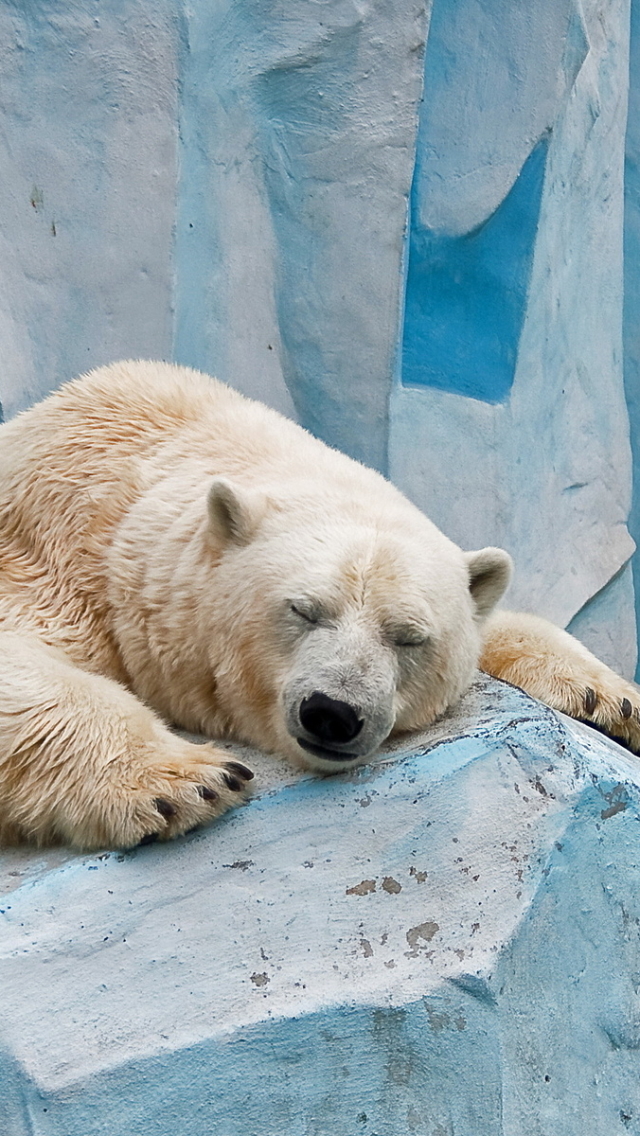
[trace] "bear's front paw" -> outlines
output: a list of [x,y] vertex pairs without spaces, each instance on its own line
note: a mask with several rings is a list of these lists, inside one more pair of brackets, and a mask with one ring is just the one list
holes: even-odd
[[[145,771],[144,781],[136,791],[130,817],[124,818],[123,833],[113,835],[121,848],[174,838],[211,821],[245,799],[249,783],[255,774],[240,762],[226,761],[219,764],[211,762],[192,760],[187,762],[164,762]],[[208,747],[198,745],[197,750],[205,757]],[[135,830],[130,830],[130,820]]]
[[82,785],[81,800],[73,794],[65,798],[55,817],[54,824],[56,837],[84,850],[104,848],[125,849],[159,840],[169,840],[208,823],[245,799],[254,772],[241,763],[225,759],[226,755],[208,745],[196,745],[173,738],[162,758],[137,761],[135,755],[130,755],[125,765],[114,763],[108,767],[108,778],[101,779],[98,786]]

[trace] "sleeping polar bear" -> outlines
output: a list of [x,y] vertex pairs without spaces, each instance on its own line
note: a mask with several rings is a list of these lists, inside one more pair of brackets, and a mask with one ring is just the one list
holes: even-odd
[[279,414],[192,370],[161,363],[127,362],[80,377],[0,429],[0,839],[63,842],[85,848],[133,846],[143,840],[171,838],[224,812],[241,798],[253,773],[212,746],[194,745],[171,732],[170,726],[246,742],[326,773],[364,762],[389,736],[428,725],[458,701],[479,665],[571,715],[591,719],[636,749],[640,748],[638,693],[565,633],[534,617],[492,612],[510,578],[510,558],[499,548],[463,553],[384,478],[328,447]]

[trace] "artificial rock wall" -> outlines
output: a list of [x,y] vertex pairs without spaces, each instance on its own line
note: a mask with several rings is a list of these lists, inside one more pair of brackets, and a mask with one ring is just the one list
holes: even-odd
[[[264,0],[161,0],[151,8],[140,0],[77,0],[63,7],[49,0],[35,7],[0,7],[0,56],[5,114],[0,142],[0,336],[4,359],[0,395],[8,416],[78,371],[124,356],[158,356],[201,367],[290,414],[331,443],[386,472],[453,538],[467,548],[495,542],[511,550],[518,568],[509,602],[571,626],[606,659],[632,675],[636,653],[630,535],[631,455],[623,378],[622,311],[623,166],[628,84],[629,0],[537,0],[533,5],[491,0],[295,0],[276,10]],[[636,419],[633,336],[627,336],[629,402]],[[635,279],[633,261],[626,274],[631,295]]]

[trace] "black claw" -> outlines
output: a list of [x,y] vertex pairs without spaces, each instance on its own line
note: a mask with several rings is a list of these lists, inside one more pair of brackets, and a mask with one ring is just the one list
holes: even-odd
[[173,803],[163,798],[158,798],[154,800],[154,804],[157,810],[165,819],[169,819],[173,817],[177,814],[177,808]]
[[585,709],[587,714],[592,714],[596,707],[598,699],[595,691],[591,688],[587,686],[585,693]]
[[156,833],[150,833],[144,836],[139,842],[138,847],[151,844],[158,840],[159,835],[156,831]]
[[620,709],[623,719],[627,719],[631,716],[632,712],[632,705],[628,698],[624,698],[620,705]]
[[211,801],[218,799],[218,793],[213,790],[207,786],[203,785],[198,785],[197,790],[199,794],[204,800]]
[[244,783],[239,779],[226,772],[225,772],[223,776],[228,788],[235,792],[240,791],[244,787]]
[[246,781],[250,781],[254,778],[254,774],[252,770],[240,763],[231,761],[225,763],[225,768],[231,772]]

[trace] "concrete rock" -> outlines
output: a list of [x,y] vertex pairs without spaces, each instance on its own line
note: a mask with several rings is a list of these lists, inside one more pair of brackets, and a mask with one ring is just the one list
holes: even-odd
[[0,1042],[5,1136],[126,1136],[143,1130],[147,1136],[288,1136],[438,1134],[453,1136],[609,1136],[616,1131],[639,1132],[637,963],[640,916],[638,857],[639,786],[637,761],[589,729],[556,716],[511,687],[481,678],[454,716],[351,774],[322,780],[297,774],[256,754],[261,790],[251,803],[212,828],[171,845],[92,857],[7,853],[3,857]]

